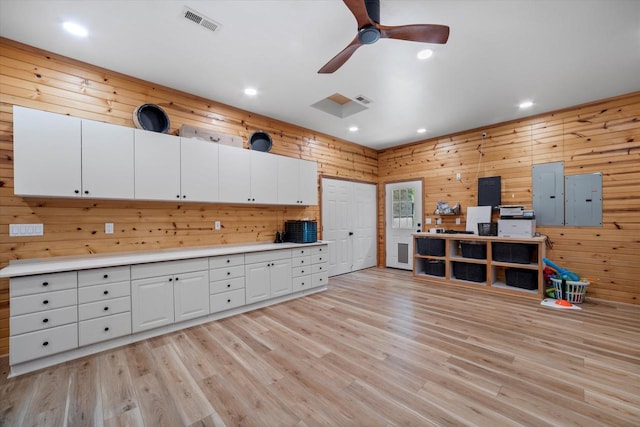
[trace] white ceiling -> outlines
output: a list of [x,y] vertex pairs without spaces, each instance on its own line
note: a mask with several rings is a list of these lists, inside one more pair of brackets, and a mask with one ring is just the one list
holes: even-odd
[[[441,1],[381,0],[381,24],[389,25],[428,23],[449,25],[452,31],[447,45],[433,45],[384,39],[371,46],[363,46],[335,74],[319,75],[316,71],[350,42],[356,34],[356,21],[341,0],[83,0],[0,0],[0,35],[4,37],[82,61],[378,149],[541,113],[640,90],[640,0],[447,0]],[[337,92],[351,98],[363,95],[373,101],[367,110],[342,119],[310,107],[314,103]],[[214,33],[183,18],[185,5],[223,25]],[[61,23],[70,19],[89,28],[89,37],[80,40],[62,31]],[[427,61],[417,61],[415,53],[426,47],[434,48],[435,55]],[[533,108],[521,112],[517,105],[528,98],[535,102]],[[252,98],[242,94],[246,86],[256,87],[258,95]],[[352,124],[359,127],[357,134],[347,131]],[[417,134],[417,128],[427,128],[426,134]]]

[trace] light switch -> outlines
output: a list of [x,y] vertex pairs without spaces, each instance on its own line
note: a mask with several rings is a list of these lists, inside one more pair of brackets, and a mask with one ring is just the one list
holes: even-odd
[[9,235],[13,237],[22,236],[42,236],[44,232],[43,224],[10,224],[9,231]]
[[105,234],[113,234],[114,232],[114,224],[112,223],[105,223]]
[[431,218],[426,217],[425,220],[425,224],[430,225],[432,223]]
[[460,225],[461,221],[460,218],[456,218],[455,223],[457,224],[455,225]]
[[220,221],[215,221],[214,226],[215,226],[215,230],[219,230],[221,229],[221,225]]

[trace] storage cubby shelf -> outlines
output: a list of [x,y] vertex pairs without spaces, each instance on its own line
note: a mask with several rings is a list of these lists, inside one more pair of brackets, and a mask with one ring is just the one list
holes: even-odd
[[[448,234],[416,233],[414,237],[414,277],[424,280],[451,285],[476,288],[495,292],[512,294],[518,296],[542,299],[544,290],[543,275],[544,264],[542,260],[545,256],[545,237],[523,238],[514,238],[460,234]],[[515,283],[506,284],[508,280],[514,281],[515,276]],[[507,280],[507,270],[512,277]],[[499,257],[499,261],[492,259]],[[535,289],[526,289],[531,286]]]

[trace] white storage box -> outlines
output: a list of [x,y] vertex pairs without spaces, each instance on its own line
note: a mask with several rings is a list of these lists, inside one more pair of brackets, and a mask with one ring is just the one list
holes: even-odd
[[194,138],[206,141],[219,143],[236,147],[241,148],[243,147],[243,141],[241,137],[221,133],[210,130],[187,125],[182,125],[179,130],[179,137]]

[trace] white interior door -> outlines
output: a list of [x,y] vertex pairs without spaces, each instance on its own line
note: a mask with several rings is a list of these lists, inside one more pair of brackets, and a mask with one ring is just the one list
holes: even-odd
[[334,276],[369,267],[375,266],[377,262],[376,195],[376,185],[323,178],[322,183],[322,239],[329,242],[329,275]]
[[422,181],[409,181],[405,182],[386,184],[386,266],[400,269],[413,270],[413,241],[412,234],[422,230]]

